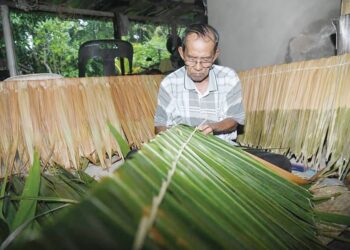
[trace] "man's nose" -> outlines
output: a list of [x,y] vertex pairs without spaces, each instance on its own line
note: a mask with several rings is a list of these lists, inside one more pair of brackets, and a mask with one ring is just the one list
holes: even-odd
[[194,68],[197,70],[201,70],[203,67],[200,60],[197,60]]

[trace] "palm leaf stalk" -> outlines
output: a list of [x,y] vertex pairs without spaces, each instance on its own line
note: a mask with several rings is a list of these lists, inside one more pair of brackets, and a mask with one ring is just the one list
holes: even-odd
[[[321,249],[325,248],[316,237],[316,228],[311,194],[305,189],[282,178],[242,151],[213,136],[205,136],[197,132],[193,134],[193,129],[185,126],[176,126],[159,135],[129,159],[112,175],[103,179],[92,191],[91,195],[80,204],[76,206],[52,226],[42,231],[42,235],[33,246],[49,249],[81,249],[86,247],[98,249],[127,249],[134,248],[156,249],[160,248],[177,249],[217,249],[221,248],[240,249]],[[145,238],[136,244],[138,228],[143,218],[150,216],[155,197],[161,197],[155,218],[147,229]],[[159,196],[166,179],[165,196]]]

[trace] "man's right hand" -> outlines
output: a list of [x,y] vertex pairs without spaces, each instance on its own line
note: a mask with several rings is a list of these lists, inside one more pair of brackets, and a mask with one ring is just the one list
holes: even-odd
[[204,134],[206,135],[211,134],[213,134],[213,130],[212,126],[209,125],[211,124],[202,124],[204,125],[200,125],[197,127],[199,131],[200,131]]
[[167,130],[167,127],[165,126],[155,126],[155,134],[157,134],[163,131]]

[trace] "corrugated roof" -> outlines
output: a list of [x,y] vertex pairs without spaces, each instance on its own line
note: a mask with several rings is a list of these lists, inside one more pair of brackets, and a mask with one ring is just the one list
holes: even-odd
[[206,10],[205,6],[206,0],[120,0],[116,1],[104,0],[91,1],[75,0],[24,0],[4,1],[0,0],[0,3],[8,4],[10,7],[28,11],[38,10],[64,12],[65,9],[75,14],[87,14],[94,15],[95,12],[97,16],[104,16],[103,12],[108,16],[112,16],[117,13],[121,13],[128,16],[132,20],[139,20],[169,23],[183,23],[206,22]]

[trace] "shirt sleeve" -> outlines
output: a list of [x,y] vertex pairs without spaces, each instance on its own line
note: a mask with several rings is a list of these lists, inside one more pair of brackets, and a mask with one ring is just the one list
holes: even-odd
[[164,79],[161,83],[159,88],[157,104],[154,120],[154,125],[157,126],[169,126],[171,121],[171,112],[169,112],[169,105],[170,105],[172,101],[172,97],[169,91],[166,87],[166,86],[170,84],[167,79]]
[[245,115],[243,103],[242,92],[241,83],[237,75],[233,72],[234,75],[229,75],[230,79],[228,79],[232,84],[230,89],[227,93],[226,98],[225,104],[226,102],[225,114],[226,118],[232,118],[237,122],[242,125],[244,125]]

